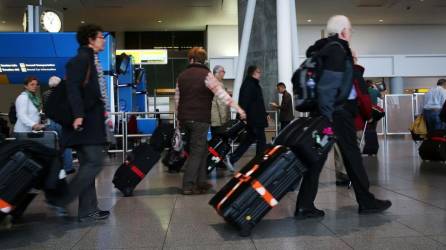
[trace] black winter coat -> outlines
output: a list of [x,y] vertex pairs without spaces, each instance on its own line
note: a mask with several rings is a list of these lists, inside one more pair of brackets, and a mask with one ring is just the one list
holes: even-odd
[[268,127],[267,117],[267,113],[265,107],[262,91],[258,80],[250,76],[247,76],[241,86],[239,97],[239,104],[242,109],[246,111],[247,117],[247,122],[248,126],[255,127]]
[[[105,122],[105,110],[101,95],[100,87],[98,79],[98,73],[94,61],[94,53],[92,49],[87,47],[79,47],[77,55],[68,62],[66,66],[66,83],[68,100],[75,118],[83,118],[83,131],[74,131],[73,127],[64,127],[63,129],[61,141],[63,145],[68,147],[82,145],[98,145],[106,143]],[[88,80],[86,81],[87,76]]]

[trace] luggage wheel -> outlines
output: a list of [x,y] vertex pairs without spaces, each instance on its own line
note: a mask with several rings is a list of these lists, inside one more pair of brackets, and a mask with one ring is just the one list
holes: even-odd
[[127,188],[123,190],[124,197],[129,197],[133,195],[133,189],[131,188]]

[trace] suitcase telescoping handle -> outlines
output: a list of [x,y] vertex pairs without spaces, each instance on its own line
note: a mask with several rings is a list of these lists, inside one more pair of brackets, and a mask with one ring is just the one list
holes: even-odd
[[362,132],[361,140],[360,141],[359,148],[361,149],[365,139],[365,134],[368,123],[368,121],[366,121],[364,127],[363,131]]

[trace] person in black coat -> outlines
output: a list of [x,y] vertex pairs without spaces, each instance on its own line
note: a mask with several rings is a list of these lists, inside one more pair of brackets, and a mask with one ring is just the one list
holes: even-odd
[[66,66],[66,87],[68,99],[74,119],[73,123],[71,127],[63,127],[61,142],[64,147],[71,147],[77,150],[80,165],[79,172],[69,184],[67,194],[62,197],[58,197],[48,198],[48,202],[51,208],[60,216],[66,215],[65,207],[77,197],[79,197],[79,206],[78,215],[79,221],[90,220],[99,220],[108,218],[110,212],[99,210],[96,193],[95,182],[96,177],[102,169],[104,154],[104,146],[106,142],[105,122],[106,106],[105,81],[98,57],[98,53],[104,49],[105,42],[102,30],[99,26],[93,25],[82,25],[77,32],[77,39],[80,45],[77,55],[68,62]]
[[226,163],[231,167],[233,163],[237,162],[248,149],[251,144],[255,141],[256,143],[256,155],[261,154],[266,148],[266,144],[265,129],[268,125],[268,121],[267,119],[268,115],[266,111],[262,91],[259,82],[261,75],[261,69],[257,66],[249,66],[247,72],[247,76],[241,86],[239,97],[239,104],[242,109],[245,110],[247,117],[247,130],[248,134],[235,151],[235,152],[226,156]]

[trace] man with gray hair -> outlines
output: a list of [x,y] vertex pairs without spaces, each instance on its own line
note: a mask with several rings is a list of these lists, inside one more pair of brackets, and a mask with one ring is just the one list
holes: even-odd
[[[227,122],[230,118],[230,116],[229,107],[221,100],[217,97],[215,95],[212,102],[211,119],[211,131],[213,135],[221,130],[222,125]],[[215,77],[219,82],[221,87],[224,88],[223,79],[224,79],[225,71],[224,67],[220,65],[216,65],[213,69],[213,73]]]
[[[346,16],[337,15],[330,18],[327,24],[328,37],[319,40],[307,50],[307,58],[317,53],[322,58],[322,74],[317,84],[318,104],[318,110],[314,113],[326,117],[332,124],[343,159],[347,173],[351,181],[359,207],[358,213],[362,214],[382,212],[391,206],[391,202],[387,200],[378,200],[369,190],[369,180],[363,165],[361,153],[357,143],[354,119],[358,113],[357,96],[353,83],[353,58],[349,43],[352,35],[352,25]],[[314,204],[317,193],[320,172],[327,158],[327,154],[316,164],[310,166],[303,179],[297,200],[295,216],[300,219],[324,216],[324,211],[317,209]]]

